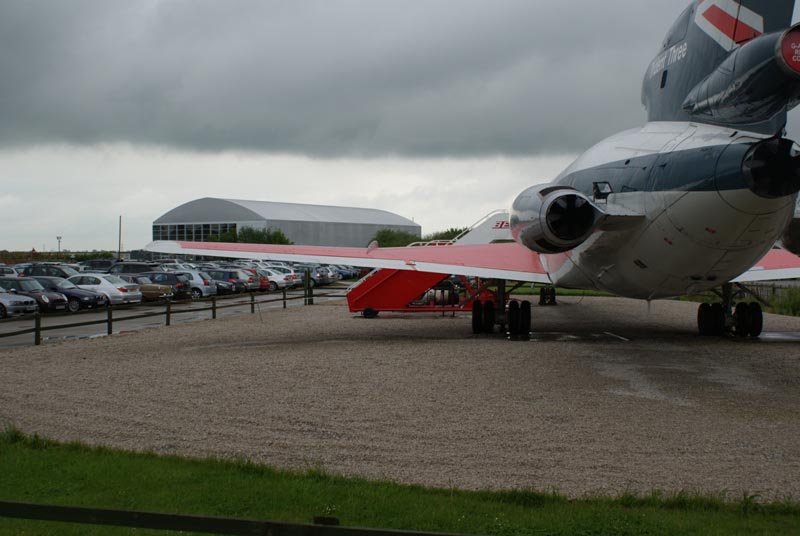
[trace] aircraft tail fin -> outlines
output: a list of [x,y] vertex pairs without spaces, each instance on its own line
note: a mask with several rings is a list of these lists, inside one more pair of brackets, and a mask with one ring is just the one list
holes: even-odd
[[[698,120],[683,108],[684,100],[697,85],[716,70],[735,51],[753,39],[786,29],[791,23],[795,0],[693,0],[670,28],[659,52],[650,65],[644,79],[642,97],[650,121],[679,121]],[[770,131],[781,119],[766,121],[764,125],[754,125],[754,130]]]

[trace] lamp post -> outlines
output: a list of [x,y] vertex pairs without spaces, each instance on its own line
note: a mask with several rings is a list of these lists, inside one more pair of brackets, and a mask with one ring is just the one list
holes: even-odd
[[58,246],[58,253],[62,252],[61,251],[61,244],[62,236],[57,236]]

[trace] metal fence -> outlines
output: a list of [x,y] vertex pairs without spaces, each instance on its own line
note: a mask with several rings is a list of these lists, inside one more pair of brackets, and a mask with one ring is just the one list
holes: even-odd
[[[184,303],[167,300],[163,302],[164,310],[155,312],[120,316],[121,312],[132,309],[133,305],[115,306],[108,304],[106,308],[106,315],[105,319],[63,324],[43,325],[43,316],[39,313],[34,313],[34,327],[0,334],[0,339],[28,334],[33,334],[33,344],[41,345],[43,332],[54,330],[59,330],[105,324],[107,334],[112,335],[115,324],[127,321],[155,317],[165,317],[165,325],[170,326],[174,315],[209,311],[211,319],[216,319],[218,310],[246,305],[248,302],[225,303],[226,299],[214,296],[197,301],[209,303],[207,307],[182,307]],[[287,306],[287,302],[298,300],[303,300],[303,305],[314,305],[314,297],[321,298],[338,298],[345,297],[346,293],[334,292],[315,294],[313,287],[306,287],[302,295],[288,296],[285,288],[280,297],[271,297],[267,299],[258,299],[255,293],[249,293],[250,312],[254,314],[258,305],[271,303],[282,302],[284,310]],[[23,320],[27,317],[18,317],[12,319],[2,320],[3,323]],[[235,300],[242,295],[232,295],[227,298]]]
[[325,517],[314,519],[315,524],[302,524],[244,519],[107,509],[29,503],[5,501],[0,501],[0,517],[7,517],[43,521],[63,522],[161,530],[236,535],[305,536],[447,536],[443,533],[419,532],[348,527],[338,526],[338,519]]

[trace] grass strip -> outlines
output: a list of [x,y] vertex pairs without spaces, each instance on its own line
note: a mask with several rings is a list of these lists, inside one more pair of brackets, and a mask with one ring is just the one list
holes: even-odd
[[[504,535],[573,534],[584,535],[621,534],[800,534],[800,504],[791,501],[762,503],[754,496],[745,496],[736,501],[690,493],[637,495],[629,492],[617,497],[598,497],[574,500],[554,492],[518,491],[469,491],[413,486],[332,475],[317,467],[304,471],[285,471],[240,460],[196,459],[131,452],[74,443],[58,443],[35,436],[27,436],[10,426],[0,436],[0,499],[4,500],[308,523],[315,516],[337,516],[343,525],[379,528]],[[0,534],[148,534],[152,531],[7,519],[0,518]]]

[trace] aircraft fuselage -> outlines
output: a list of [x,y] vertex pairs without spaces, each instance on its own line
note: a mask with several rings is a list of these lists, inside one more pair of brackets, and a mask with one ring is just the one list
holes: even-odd
[[552,184],[574,188],[592,199],[596,183],[607,182],[612,192],[604,199],[593,198],[597,207],[616,205],[643,215],[637,224],[623,231],[595,231],[580,245],[566,252],[542,255],[543,264],[554,284],[565,287],[597,289],[629,297],[650,299],[674,296],[710,289],[733,279],[754,265],[775,243],[793,215],[797,194],[775,195],[756,194],[742,167],[743,160],[754,145],[770,138],[761,134],[691,122],[651,122],[641,128],[622,132],[595,145],[568,167]]

